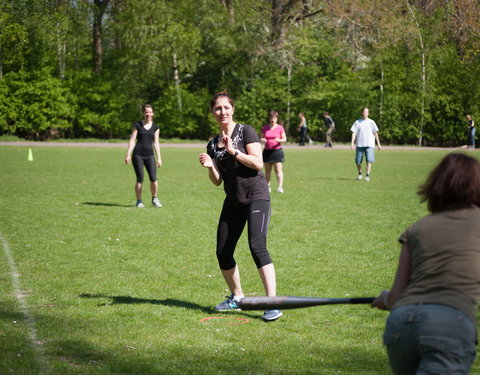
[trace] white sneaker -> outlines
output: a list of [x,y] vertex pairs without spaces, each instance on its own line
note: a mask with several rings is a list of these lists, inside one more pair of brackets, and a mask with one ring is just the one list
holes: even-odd
[[277,192],[282,193],[284,193],[284,191],[283,187],[279,186],[277,189]]
[[145,207],[142,201],[140,200],[138,200],[136,204],[136,207],[139,208],[143,208]]
[[152,205],[158,208],[161,208],[162,206],[161,202],[159,201],[158,197],[154,197],[152,200]]
[[365,179],[365,181],[369,182],[370,180],[369,176],[366,176]]
[[357,179],[358,180],[362,180],[363,178],[362,174],[358,174]]

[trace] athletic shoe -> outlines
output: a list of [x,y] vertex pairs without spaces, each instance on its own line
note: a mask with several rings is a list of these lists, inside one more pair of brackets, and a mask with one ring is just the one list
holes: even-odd
[[140,200],[138,200],[136,204],[136,207],[139,208],[143,208],[145,207],[142,201]]
[[366,176],[365,179],[365,181],[369,182],[370,180],[369,176]]
[[358,180],[362,180],[363,178],[362,174],[358,174],[357,179]]
[[273,321],[277,319],[283,315],[283,314],[280,310],[276,309],[272,309],[274,310],[266,310],[262,316],[262,319],[267,322],[269,321]]
[[234,295],[232,294],[226,298],[226,300],[215,306],[215,310],[218,311],[235,311],[240,310],[239,305],[238,307],[237,301],[234,300]]
[[152,200],[152,205],[158,208],[161,208],[162,206],[162,205],[158,198],[156,197],[155,196]]
[[283,187],[279,186],[277,189],[277,192],[282,193],[284,193],[284,191]]

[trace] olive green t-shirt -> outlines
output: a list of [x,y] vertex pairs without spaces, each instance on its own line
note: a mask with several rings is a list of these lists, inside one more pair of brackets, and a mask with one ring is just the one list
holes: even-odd
[[399,241],[403,243],[407,242],[412,264],[411,282],[400,297],[395,306],[425,303],[449,305],[465,313],[475,323],[477,304],[480,299],[480,207],[469,208],[441,211],[422,218],[411,226],[400,236]]

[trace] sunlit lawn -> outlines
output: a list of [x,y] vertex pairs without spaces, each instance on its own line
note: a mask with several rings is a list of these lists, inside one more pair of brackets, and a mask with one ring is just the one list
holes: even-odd
[[[260,318],[262,312],[216,313],[212,308],[228,294],[214,255],[216,225],[224,195],[222,188],[213,186],[196,159],[202,148],[163,148],[164,167],[159,170],[160,196],[164,208],[134,209],[134,169],[123,164],[124,148],[54,147],[33,147],[34,161],[27,161],[27,147],[0,146],[0,229],[3,251],[0,255],[0,374],[7,374],[339,374],[388,374],[389,370],[381,338],[386,314],[368,306],[339,305],[284,311],[284,317],[273,323],[264,323]],[[352,150],[286,149],[285,194],[272,193],[272,218],[269,230],[269,247],[278,275],[278,294],[322,297],[373,296],[391,285],[399,250],[397,238],[408,225],[426,213],[415,194],[416,187],[446,151],[377,151],[371,182],[357,181]],[[263,295],[262,287],[246,243],[246,238],[242,238],[237,249],[237,259],[241,272],[244,291],[250,295]],[[19,286],[13,285],[12,264],[7,258],[9,252],[18,271]],[[148,188],[144,192],[144,200],[150,200]],[[471,372],[480,372],[478,363]]]

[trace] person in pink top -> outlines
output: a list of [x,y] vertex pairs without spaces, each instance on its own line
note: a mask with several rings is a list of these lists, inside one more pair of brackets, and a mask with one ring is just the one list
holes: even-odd
[[261,141],[264,145],[263,156],[263,160],[265,167],[265,176],[269,187],[269,191],[271,191],[270,184],[271,173],[273,167],[277,178],[278,185],[277,192],[284,193],[283,184],[283,171],[282,164],[285,160],[282,144],[287,141],[285,130],[278,122],[278,111],[270,111],[269,124],[264,125],[262,129]]

